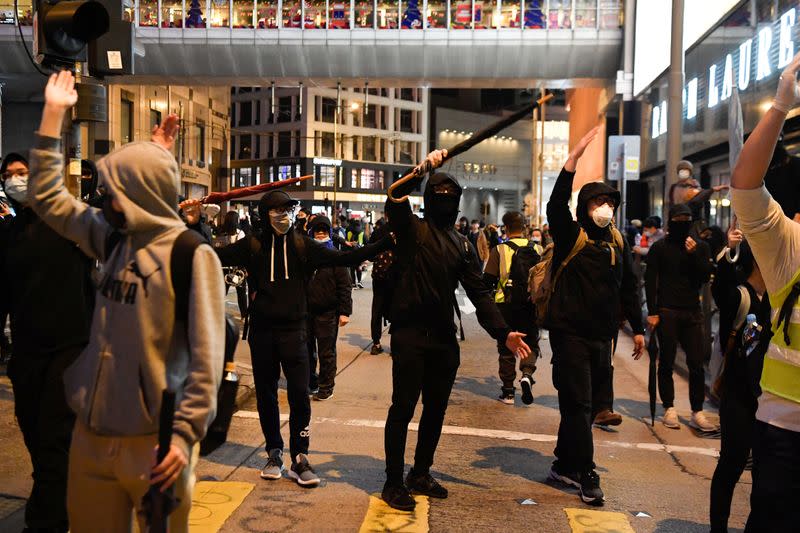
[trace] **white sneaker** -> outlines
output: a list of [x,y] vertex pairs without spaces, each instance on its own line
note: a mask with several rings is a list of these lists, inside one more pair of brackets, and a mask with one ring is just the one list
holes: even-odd
[[703,411],[698,411],[692,413],[691,419],[689,423],[690,426],[702,432],[714,432],[718,430],[718,426],[711,423],[706,417]]
[[673,407],[669,407],[671,408],[667,408],[662,418],[662,422],[665,427],[672,429],[680,429],[680,426],[676,409]]

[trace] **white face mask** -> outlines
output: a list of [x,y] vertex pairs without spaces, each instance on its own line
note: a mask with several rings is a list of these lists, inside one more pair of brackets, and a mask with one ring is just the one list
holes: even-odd
[[323,242],[321,243],[328,242],[332,239],[328,236],[326,236],[322,238],[316,237],[314,238],[319,242]]
[[684,179],[691,177],[692,174],[690,170],[686,169],[682,169],[678,171],[678,174],[679,178]]
[[604,204],[594,209],[591,215],[594,222],[598,227],[603,228],[607,227],[613,219],[614,212],[612,207],[608,204]]
[[270,219],[270,223],[272,227],[277,234],[284,235],[289,231],[291,225],[291,221],[290,217],[288,213],[284,212],[277,213],[270,211],[269,215]]
[[6,179],[4,186],[4,190],[9,197],[21,204],[27,204],[28,176],[26,173],[25,175],[15,175]]

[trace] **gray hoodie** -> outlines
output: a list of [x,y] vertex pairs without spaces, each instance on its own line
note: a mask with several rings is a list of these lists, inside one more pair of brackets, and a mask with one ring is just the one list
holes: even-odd
[[96,163],[102,184],[121,205],[127,223],[123,238],[106,258],[106,244],[113,229],[98,209],[92,208],[70,196],[63,184],[63,160],[58,139],[39,136],[31,155],[28,201],[37,214],[59,234],[77,243],[84,253],[103,262],[89,344],[65,375],[65,388],[68,401],[80,420],[97,434],[127,436],[157,433],[162,389],[169,387],[177,393],[173,443],[182,447],[189,457],[190,446],[202,439],[216,411],[216,396],[222,372],[224,349],[224,283],[217,255],[209,245],[199,245],[193,257],[189,299],[188,326],[175,325],[175,295],[171,284],[170,257],[175,238],[186,229],[177,212],[179,170],[173,155],[153,142],[133,142],[116,150]]

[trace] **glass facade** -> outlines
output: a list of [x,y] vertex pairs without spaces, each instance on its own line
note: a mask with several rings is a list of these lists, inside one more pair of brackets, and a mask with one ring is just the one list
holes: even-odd
[[[18,8],[17,17],[21,26],[28,26],[32,25],[33,13],[31,0],[18,0]],[[14,9],[14,0],[0,0],[0,24],[15,24]]]
[[[158,26],[160,17],[161,28],[202,28],[209,27],[273,29],[278,27],[312,29],[349,29],[354,28],[403,29],[444,28],[459,29],[494,29],[498,28],[561,29],[582,28],[616,29],[621,27],[622,15],[622,0],[456,0],[327,0],[283,0],[280,15],[277,0],[212,0],[208,3],[204,0],[136,0],[135,6],[140,26]],[[786,2],[763,2],[758,0],[757,21],[768,20]],[[13,23],[13,1],[0,0],[0,23]],[[31,0],[21,0],[19,4],[20,21],[24,26],[31,23]]]

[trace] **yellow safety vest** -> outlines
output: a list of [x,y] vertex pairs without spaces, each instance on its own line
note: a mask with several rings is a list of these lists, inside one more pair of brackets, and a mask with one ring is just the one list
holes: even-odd
[[[495,303],[505,303],[505,298],[504,290],[509,278],[511,262],[515,252],[511,247],[501,243],[496,247],[499,255],[499,271],[498,282],[495,297]],[[528,245],[529,241],[524,238],[514,238],[509,240],[521,247]]]
[[800,299],[795,303],[790,316],[788,331],[790,339],[790,345],[786,344],[784,337],[784,324],[778,325],[780,309],[791,291],[794,284],[800,281],[800,271],[798,271],[790,282],[782,289],[775,294],[770,294],[770,302],[772,309],[772,329],[773,335],[765,355],[761,381],[761,386],[763,390],[790,401],[800,403]]

